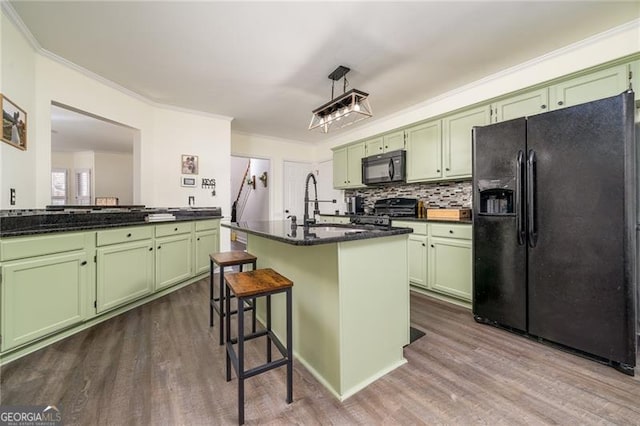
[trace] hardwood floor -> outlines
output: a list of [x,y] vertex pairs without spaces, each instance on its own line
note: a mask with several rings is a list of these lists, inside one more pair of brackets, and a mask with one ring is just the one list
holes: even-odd
[[[281,368],[246,380],[246,422],[273,424],[578,424],[640,424],[640,376],[628,377],[611,368],[537,343],[492,327],[474,323],[470,311],[412,293],[411,304],[412,325],[426,332],[425,336],[404,349],[407,363],[342,403],[333,398],[299,363],[294,363],[294,402],[288,406],[285,401],[285,370]],[[224,350],[217,343],[218,322],[212,329],[208,325],[208,280],[203,280],[4,366],[0,370],[0,404],[5,405],[48,404],[61,405],[65,424],[168,424],[237,424],[237,384],[235,379],[228,383],[224,379]],[[250,341],[246,347],[250,366],[263,361],[263,342]]]

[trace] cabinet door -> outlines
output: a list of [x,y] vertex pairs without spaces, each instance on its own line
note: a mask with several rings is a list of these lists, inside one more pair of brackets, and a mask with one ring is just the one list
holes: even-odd
[[152,240],[141,241],[123,244],[119,244],[103,247],[97,249],[97,292],[96,307],[98,313],[117,307],[125,303],[152,293],[154,277],[154,257]]
[[347,146],[334,151],[333,154],[333,188],[340,189],[348,187],[348,157]]
[[212,230],[210,231],[196,232],[195,251],[195,275],[209,272],[210,264],[210,254],[215,253],[219,251],[219,245],[218,230]]
[[365,157],[365,143],[358,143],[358,144],[347,146],[348,156],[348,177],[347,181],[350,188],[363,186],[362,181],[362,158]]
[[442,132],[441,123],[439,120],[434,122],[424,124],[410,128],[406,130],[407,138],[406,154],[407,164],[407,182],[415,182],[439,179],[442,177],[442,155],[441,151],[442,141]]
[[443,156],[443,163],[444,169],[443,174],[443,178],[467,178],[471,177],[472,169],[472,130],[473,126],[480,126],[489,124],[490,116],[490,106],[485,106],[466,111],[447,117],[443,118]]
[[405,135],[404,130],[400,130],[383,136],[383,144],[384,144],[383,148],[384,152],[394,151],[399,150],[405,149]]
[[422,287],[427,288],[427,236],[411,234],[408,237],[408,254],[409,276],[410,284]]
[[495,107],[496,111],[496,122],[506,121],[516,118],[528,116],[544,112],[549,110],[548,103],[548,88],[544,88],[538,90],[526,93],[497,102]]
[[33,340],[81,322],[85,319],[87,311],[88,269],[86,254],[81,252],[45,256],[4,263],[1,269],[3,278],[1,295],[2,305],[1,325],[2,335],[2,351],[27,343]]
[[430,237],[429,242],[428,265],[429,289],[470,302],[472,298],[472,241],[466,240]]
[[551,109],[558,109],[612,96],[618,95],[628,88],[629,82],[627,65],[621,65],[612,68],[599,71],[579,77],[551,86],[550,90],[551,104]]
[[190,233],[181,235],[156,239],[156,257],[155,268],[156,274],[155,285],[155,289],[158,290],[184,280],[192,276],[191,258],[191,251],[192,241]]
[[373,139],[365,141],[365,150],[366,156],[369,156],[377,154],[383,153],[383,139],[382,137],[378,137]]

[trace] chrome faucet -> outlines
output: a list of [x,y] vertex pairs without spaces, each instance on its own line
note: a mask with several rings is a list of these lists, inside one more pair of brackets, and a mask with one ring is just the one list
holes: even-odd
[[[329,202],[336,203],[336,199],[330,200],[318,200],[317,183],[316,177],[313,173],[309,173],[306,177],[305,185],[304,206],[303,227],[308,228],[312,224],[316,223],[315,215],[320,213],[319,208],[319,202]],[[315,193],[315,198],[311,201],[309,198],[309,180],[313,180],[314,189]],[[314,204],[313,216],[311,219],[309,216],[309,203],[313,200]]]

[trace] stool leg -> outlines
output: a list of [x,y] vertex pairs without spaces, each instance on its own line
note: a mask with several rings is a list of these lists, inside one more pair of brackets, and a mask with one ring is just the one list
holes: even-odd
[[292,329],[292,297],[291,288],[286,289],[286,305],[287,349],[287,403],[292,403],[292,383],[293,375],[292,368],[293,362]]
[[224,308],[223,300],[224,294],[224,267],[220,264],[220,268],[219,297],[219,321],[220,325],[219,338],[219,344],[223,346],[224,338],[223,334],[224,332],[223,328],[225,321],[225,314],[227,317],[227,322],[229,319],[229,315],[225,313],[229,312],[229,310]]
[[[229,354],[231,342],[230,327],[230,321],[228,320],[224,323],[226,330],[226,380],[228,383],[231,379],[231,375],[230,356]],[[226,286],[226,291],[225,295],[224,302],[226,306],[226,311],[229,312],[230,310],[230,290],[228,286]],[[223,324],[221,322],[220,326],[221,328]],[[220,301],[222,302],[222,298]]]
[[252,307],[253,305],[252,314],[252,332],[255,333],[256,331],[256,308],[257,310],[256,302],[256,298],[253,298],[252,301]]
[[267,320],[266,318],[267,324],[267,340],[266,338],[267,344],[267,362],[271,362],[272,360],[271,337],[270,339],[271,327],[271,297],[269,294],[266,298],[266,312]]
[[238,392],[239,425],[244,424],[244,299],[237,297],[238,315],[237,319],[238,327]]
[[214,295],[213,289],[214,287],[213,281],[214,269],[214,264],[213,260],[210,260],[210,277],[209,281],[210,287],[210,300],[209,304],[210,312],[210,326],[211,328],[214,324],[214,309],[212,303],[213,303]]

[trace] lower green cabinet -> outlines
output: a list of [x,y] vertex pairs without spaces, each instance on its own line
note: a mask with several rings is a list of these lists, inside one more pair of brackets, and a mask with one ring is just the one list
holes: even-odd
[[194,274],[197,275],[208,272],[210,267],[210,259],[209,255],[219,251],[219,238],[217,230],[196,232],[195,251],[195,263]]
[[427,246],[428,236],[422,235],[410,234],[408,238],[408,250],[409,280],[412,285],[427,288]]
[[155,239],[156,245],[155,270],[156,274],[155,285],[155,291],[185,280],[192,276],[192,264],[191,260],[192,244],[191,233],[173,236],[160,238]]
[[430,237],[429,241],[428,256],[428,269],[429,273],[428,286],[431,290],[468,301],[472,301],[472,241],[453,238]]
[[34,257],[3,263],[1,268],[2,278],[2,288],[1,292],[2,308],[1,322],[2,344],[0,349],[4,351],[82,322],[87,315],[87,296],[89,279],[87,257],[84,250],[54,255]]
[[154,257],[153,240],[149,239],[135,242],[119,244],[97,248],[96,260],[97,264],[96,291],[96,309],[97,313],[103,312],[152,293],[154,281]]

